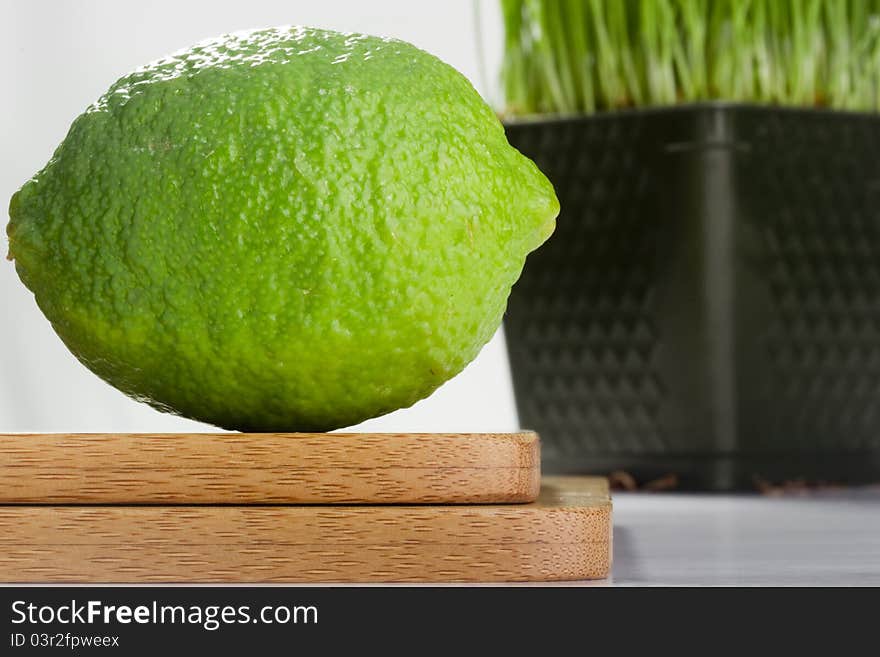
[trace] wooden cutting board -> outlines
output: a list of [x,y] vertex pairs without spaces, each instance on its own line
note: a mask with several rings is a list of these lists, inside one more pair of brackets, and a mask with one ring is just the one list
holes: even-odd
[[611,504],[605,479],[546,476],[538,500],[530,504],[498,505],[356,506],[0,506],[0,582],[84,582],[88,583],[199,582],[462,582],[574,580],[606,577],[611,565]]
[[533,431],[520,433],[436,434],[0,434],[0,504],[298,504],[512,503],[533,501],[538,494],[540,478],[539,439]]

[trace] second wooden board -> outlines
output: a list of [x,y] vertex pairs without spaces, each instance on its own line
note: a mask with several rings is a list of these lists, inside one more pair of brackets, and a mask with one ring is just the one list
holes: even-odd
[[384,434],[0,434],[0,504],[298,504],[521,503],[535,500],[540,486],[539,439],[534,432],[513,433]]
[[607,577],[611,561],[611,504],[605,479],[581,477],[546,477],[538,500],[532,504],[397,506],[0,506],[0,582],[460,582],[573,580]]

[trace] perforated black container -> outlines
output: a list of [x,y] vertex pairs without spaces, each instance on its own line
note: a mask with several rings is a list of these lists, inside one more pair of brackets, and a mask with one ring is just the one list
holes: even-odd
[[600,473],[623,469],[641,481],[674,473],[683,489],[751,489],[760,481],[779,482],[796,479],[847,483],[880,481],[880,117],[853,113],[716,104],[706,104],[569,119],[508,124],[509,141],[538,164],[556,187],[562,209],[554,236],[529,258],[510,299],[505,326],[521,425],[542,433],[544,471]]

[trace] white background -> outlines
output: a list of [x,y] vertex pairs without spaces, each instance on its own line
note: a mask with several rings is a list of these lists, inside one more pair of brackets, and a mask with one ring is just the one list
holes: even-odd
[[[502,29],[496,0],[457,0],[438,2],[395,0],[149,0],[0,0],[0,208],[0,226],[5,228],[8,199],[20,185],[43,166],[66,133],[72,120],[115,80],[137,66],[210,36],[237,30],[285,24],[300,24],[398,37],[414,43],[456,67],[496,106]],[[15,274],[13,264],[1,258],[7,251],[5,229],[0,232],[0,432],[37,431],[210,431],[214,428],[157,412],[122,395],[81,366],[58,339]],[[412,407],[362,424],[357,429],[395,431],[514,431],[517,422],[503,337],[499,332],[472,365],[429,398]]]

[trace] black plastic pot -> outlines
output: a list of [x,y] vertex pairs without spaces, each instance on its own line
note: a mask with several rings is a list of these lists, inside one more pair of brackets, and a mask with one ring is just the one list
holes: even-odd
[[880,481],[880,116],[853,113],[719,104],[708,104],[507,125],[509,141],[536,162],[555,185],[562,207],[555,235],[529,258],[510,299],[505,326],[521,425],[541,432],[545,472],[604,473],[622,469],[642,481],[673,474],[682,488],[727,490],[797,479],[847,483]]

